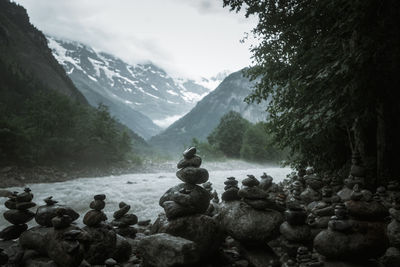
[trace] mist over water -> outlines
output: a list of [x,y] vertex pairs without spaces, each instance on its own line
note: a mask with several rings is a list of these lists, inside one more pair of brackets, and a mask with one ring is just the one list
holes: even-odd
[[[154,173],[142,173],[92,178],[82,178],[58,183],[36,184],[27,184],[32,190],[34,197],[33,201],[39,206],[44,205],[43,199],[49,196],[51,196],[61,204],[69,205],[81,215],[78,221],[79,225],[82,222],[83,216],[89,209],[89,204],[93,199],[93,195],[102,193],[106,194],[106,206],[104,210],[109,220],[112,220],[112,213],[118,209],[118,202],[123,201],[131,206],[131,212],[136,214],[140,220],[151,219],[153,222],[157,216],[162,210],[158,203],[161,196],[171,187],[181,182],[171,170]],[[281,181],[291,172],[291,168],[283,168],[278,166],[268,165],[252,164],[241,161],[227,161],[225,162],[213,162],[205,163],[201,166],[208,169],[210,176],[209,180],[220,196],[223,191],[224,185],[223,183],[227,177],[234,176],[240,181],[246,178],[246,174],[252,174],[259,178],[265,172],[273,177],[276,183]],[[4,205],[6,198],[0,198],[0,213],[3,213],[6,209]],[[0,222],[0,226],[4,227],[9,224],[1,215]],[[23,188],[16,187],[6,188],[11,191],[23,191]],[[34,220],[30,222],[30,226],[37,225]],[[35,211],[37,207],[34,207],[31,211]]]

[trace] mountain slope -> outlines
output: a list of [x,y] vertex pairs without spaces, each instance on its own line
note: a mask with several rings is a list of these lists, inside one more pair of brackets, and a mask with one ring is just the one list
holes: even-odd
[[221,117],[231,110],[239,112],[243,117],[252,122],[256,122],[266,120],[265,105],[258,105],[254,104],[248,105],[243,100],[252,90],[254,83],[245,78],[241,71],[232,74],[225,78],[221,84],[212,92],[201,100],[190,112],[167,128],[164,132],[152,138],[149,143],[167,152],[172,153],[181,151],[184,146],[189,144],[194,137],[200,140],[205,140],[206,138],[218,124]]
[[[147,138],[161,131],[161,127],[165,127],[188,112],[210,89],[192,80],[182,79],[175,79],[169,76],[165,71],[151,63],[145,64],[130,65],[120,59],[106,53],[96,51],[90,47],[76,42],[62,40],[52,37],[48,37],[49,45],[58,61],[63,65],[69,76],[78,88],[87,98],[92,105],[102,102],[110,106],[110,111],[125,124]],[[153,124],[149,121],[145,117],[151,118]],[[208,80],[203,83],[207,84]],[[139,112],[144,116],[140,116]]]
[[58,63],[53,56],[50,49],[48,48],[45,36],[30,23],[26,10],[22,7],[12,3],[7,0],[2,0],[0,4],[0,59],[5,65],[17,67],[22,66],[25,72],[30,75],[32,79],[39,81],[45,86],[51,89],[59,92],[72,98],[81,103],[87,103],[84,97],[76,88],[66,74],[64,70]]

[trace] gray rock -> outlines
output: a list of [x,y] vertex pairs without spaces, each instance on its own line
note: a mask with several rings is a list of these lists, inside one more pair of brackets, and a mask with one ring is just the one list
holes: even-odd
[[104,194],[98,194],[94,196],[94,200],[99,200],[104,201],[106,199],[106,195]]
[[40,206],[37,210],[35,216],[35,220],[38,224],[43,226],[52,227],[52,218],[56,217],[57,215],[57,210],[60,208],[65,209],[64,214],[67,215],[74,221],[79,218],[79,214],[76,212],[71,208],[66,206],[55,204],[50,204],[52,205],[48,205]]
[[117,234],[116,237],[116,243],[114,252],[111,254],[111,258],[117,261],[118,262],[124,262],[128,260],[129,260],[130,257],[132,252],[132,248],[130,244],[124,237]]
[[178,171],[177,170],[176,176],[181,180],[186,183],[193,184],[201,184],[207,182],[209,177],[209,174],[207,170],[203,168],[186,167]]
[[243,186],[254,187],[254,186],[258,186],[260,182],[252,175],[246,175],[249,176],[242,181]]
[[253,209],[247,204],[240,201],[235,201],[231,202],[226,202],[221,205],[221,209],[222,225],[227,233],[239,241],[246,243],[253,243],[266,242],[272,239],[279,234],[279,226],[283,221],[283,217],[279,212],[272,210],[268,210],[262,211]]
[[303,243],[308,242],[311,238],[311,232],[309,226],[304,224],[302,225],[291,225],[287,222],[285,222],[281,224],[280,229],[280,233],[288,240],[294,242]]
[[85,215],[83,219],[83,223],[86,225],[91,227],[99,225],[102,222],[106,220],[107,220],[107,216],[101,211],[93,210],[89,210]]
[[350,261],[365,260],[366,254],[370,258],[375,258],[384,254],[388,245],[388,240],[385,233],[385,224],[380,222],[369,222],[355,221],[354,224],[358,224],[353,228],[358,231],[351,233],[344,233],[328,229],[321,232],[314,238],[314,247],[318,253],[329,259],[342,260],[352,260]]
[[119,219],[121,218],[130,210],[131,206],[129,205],[122,205],[122,206],[118,211],[114,212],[113,216],[115,219]]
[[25,249],[29,249],[37,251],[40,255],[47,256],[47,253],[46,244],[47,246],[46,235],[53,229],[51,228],[40,226],[35,226],[26,231],[21,234],[18,241],[21,247]]
[[125,227],[133,225],[137,223],[138,221],[138,217],[134,214],[126,214],[121,217],[122,218],[117,219],[112,222],[113,225],[119,227]]
[[7,227],[0,232],[0,238],[4,240],[12,240],[18,238],[23,232],[27,230],[28,226],[25,224],[21,224],[23,225],[14,225]]
[[199,261],[200,257],[195,243],[194,242],[180,237],[174,236],[164,233],[160,233],[154,235],[148,236],[142,239],[139,243],[139,250],[143,258],[144,264],[149,266],[166,267],[181,265],[182,266],[189,266]]
[[103,210],[105,206],[105,202],[102,200],[95,200],[90,203],[90,208],[95,210],[99,211]]
[[396,247],[400,247],[400,222],[399,222],[396,220],[392,220],[392,222],[388,224],[387,229],[387,235],[389,239],[391,245]]
[[16,205],[16,209],[21,210],[26,210],[36,206],[37,205],[33,202],[17,202]]
[[34,218],[35,214],[32,212],[28,210],[9,210],[5,212],[4,213],[3,215],[6,220],[15,225],[22,224],[24,224],[28,222]]
[[238,194],[239,189],[235,187],[232,187],[223,192],[221,199],[224,201],[231,201],[240,200],[240,198]]
[[349,200],[345,202],[346,207],[348,211],[348,214],[353,217],[365,220],[377,220],[382,219],[389,215],[388,211],[387,210],[381,203],[374,201],[369,202]]
[[[209,205],[210,201],[210,196],[208,192],[203,188],[199,186],[185,183],[181,183],[171,188],[161,197],[159,202],[160,206],[165,207],[169,210],[173,209],[173,210],[182,208],[182,214],[186,215],[200,213],[205,213]],[[168,201],[172,201],[180,205],[173,205],[169,203],[163,204]]]
[[197,151],[195,147],[191,147],[187,149],[183,152],[183,154],[184,158],[189,159],[190,159],[195,156],[195,155]]
[[117,236],[115,232],[110,230],[106,225],[101,225],[95,228],[91,227],[84,227],[83,230],[87,232],[90,238],[90,244],[85,253],[84,257],[87,262],[93,265],[99,265],[103,264],[106,259],[110,258],[113,253],[114,253],[116,248]]
[[201,166],[202,160],[199,156],[194,155],[192,158],[188,159],[185,158],[179,161],[177,165],[178,170],[179,169],[187,167],[191,167],[198,168]]
[[254,199],[267,199],[268,197],[268,193],[260,188],[256,187],[243,187],[238,191],[238,195],[243,198]]
[[257,246],[248,247],[242,246],[241,249],[241,254],[242,252],[244,258],[251,264],[251,266],[257,267],[276,266],[271,264],[271,262],[279,262],[277,255],[275,254],[271,248],[266,245],[261,245]]
[[201,256],[209,256],[216,252],[223,239],[223,234],[219,220],[219,219],[205,215],[194,215],[183,217],[168,221],[164,214],[160,214],[152,227],[151,232],[152,234],[157,233],[167,233],[174,236],[178,236],[193,241],[196,245]]

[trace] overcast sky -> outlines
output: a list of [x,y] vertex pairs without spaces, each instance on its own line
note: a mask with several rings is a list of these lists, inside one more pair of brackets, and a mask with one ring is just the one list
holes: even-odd
[[222,0],[15,0],[26,8],[33,24],[45,33],[61,38],[79,41],[95,48],[115,55],[130,63],[137,63],[150,61],[164,68],[173,76],[191,77],[195,78],[199,76],[210,77],[224,70],[235,71],[247,66],[251,63],[249,48],[252,41],[244,43],[239,42],[256,24],[255,18],[245,19],[243,15],[231,12],[226,8],[222,8]]

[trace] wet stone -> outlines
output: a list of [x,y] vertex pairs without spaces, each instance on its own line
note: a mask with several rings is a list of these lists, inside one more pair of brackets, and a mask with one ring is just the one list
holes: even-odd
[[32,212],[28,210],[22,210],[24,211],[18,210],[9,210],[3,213],[4,218],[12,224],[16,225],[20,224],[24,224],[28,222],[32,219],[34,218],[35,214]]
[[243,180],[242,183],[244,186],[251,187],[258,186],[260,182],[253,176],[255,175],[247,175],[248,177]]
[[178,171],[176,174],[177,177],[184,182],[191,184],[201,184],[207,182],[208,178],[209,178],[209,174],[207,170],[203,168],[186,167]]
[[94,196],[95,201],[96,200],[100,200],[104,201],[106,199],[106,195],[104,194],[98,194]]
[[118,211],[114,212],[113,216],[115,219],[119,219],[121,218],[130,210],[131,206],[124,203],[126,205],[122,205],[122,206]]
[[103,212],[94,210],[89,210],[85,215],[83,219],[83,223],[88,226],[91,227],[99,225],[102,222],[108,219],[107,218],[107,217]]
[[201,166],[202,160],[199,156],[195,155],[192,158],[188,159],[185,158],[179,161],[177,165],[178,170],[179,169],[187,167],[192,167],[197,168]]
[[37,205],[33,202],[19,202],[21,203],[16,203],[16,209],[21,210],[26,210],[36,206]]
[[105,202],[102,200],[95,200],[90,203],[90,208],[95,210],[99,211],[103,210],[105,206]]
[[183,154],[184,158],[189,159],[193,158],[195,155],[197,151],[195,147],[191,147],[187,149],[183,152]]
[[27,230],[28,226],[25,224],[21,224],[23,225],[12,225],[8,227],[7,227],[0,232],[0,238],[4,240],[12,240],[18,238],[23,232]]

